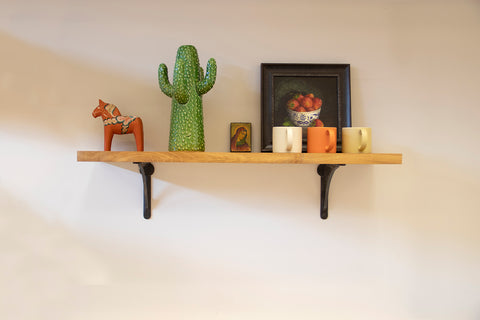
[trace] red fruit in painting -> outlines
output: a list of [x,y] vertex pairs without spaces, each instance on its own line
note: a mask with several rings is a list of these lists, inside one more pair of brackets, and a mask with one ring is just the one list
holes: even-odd
[[316,110],[312,107],[308,108],[306,108],[307,113],[308,112]]
[[292,99],[297,99],[298,100],[300,98],[304,99],[303,98],[303,97],[301,93],[296,93],[294,94]]
[[315,122],[315,127],[324,127],[324,126],[323,122],[319,119],[316,119]]
[[305,108],[311,108],[313,106],[313,102],[311,98],[310,97],[306,97],[302,100],[301,105]]
[[301,107],[297,107],[296,110],[298,112],[305,112],[306,110],[304,107],[300,106]]
[[313,99],[313,106],[315,109],[319,109],[322,106],[323,102],[320,98],[316,97],[314,98]]
[[292,99],[287,102],[287,107],[292,110],[296,108],[300,105],[298,101],[294,99]]
[[308,94],[305,96],[308,97],[312,99],[314,98],[314,94],[312,93]]

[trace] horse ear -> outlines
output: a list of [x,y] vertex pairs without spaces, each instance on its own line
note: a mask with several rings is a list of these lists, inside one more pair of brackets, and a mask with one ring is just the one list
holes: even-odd
[[99,104],[105,104],[100,98],[99,100]]

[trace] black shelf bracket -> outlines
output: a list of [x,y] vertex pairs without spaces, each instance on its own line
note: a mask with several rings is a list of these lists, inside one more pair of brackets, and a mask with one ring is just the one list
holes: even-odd
[[[321,204],[320,211],[320,216],[323,220],[328,218],[328,199],[329,191],[331,180],[335,171],[341,166],[345,166],[345,164],[320,164],[317,168],[317,172],[321,179],[321,189],[320,200]],[[143,215],[145,219],[151,219],[151,177],[155,170],[153,164],[148,162],[134,162],[134,164],[138,164],[140,173],[141,173],[143,182],[144,200],[144,206]]]
[[138,164],[140,173],[141,173],[143,181],[144,201],[144,206],[143,215],[145,219],[151,219],[151,176],[155,171],[154,167],[152,163],[146,162],[134,162],[134,164]]
[[341,166],[345,166],[345,164],[320,164],[317,168],[317,172],[321,179],[321,193],[320,197],[321,199],[320,216],[323,220],[328,218],[328,199],[330,183],[333,175],[336,169]]

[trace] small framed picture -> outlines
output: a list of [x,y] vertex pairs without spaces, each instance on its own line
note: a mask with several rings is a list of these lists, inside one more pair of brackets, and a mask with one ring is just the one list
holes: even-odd
[[238,122],[230,123],[230,152],[252,152],[251,135],[251,123]]

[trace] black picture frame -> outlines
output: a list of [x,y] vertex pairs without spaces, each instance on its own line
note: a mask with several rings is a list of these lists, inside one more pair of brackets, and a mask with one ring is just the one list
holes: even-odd
[[[273,126],[294,125],[290,122],[286,105],[293,94],[312,94],[323,99],[319,118],[326,127],[337,127],[337,152],[341,152],[342,132],[342,127],[351,127],[351,103],[350,80],[350,64],[311,64],[261,63],[261,152],[272,152],[272,130]],[[306,135],[307,127],[303,131],[303,152],[306,152]]]

